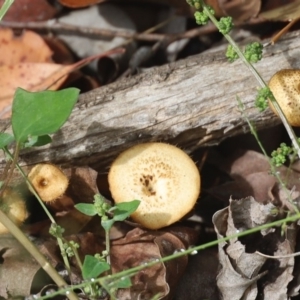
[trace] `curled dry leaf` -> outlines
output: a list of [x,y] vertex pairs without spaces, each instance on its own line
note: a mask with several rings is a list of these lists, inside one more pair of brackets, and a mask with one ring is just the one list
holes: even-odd
[[[275,255],[280,252],[283,255],[292,253],[295,246],[296,235],[295,224],[290,224],[287,229],[289,232],[286,239],[282,238],[281,232],[281,228],[271,228],[239,239],[234,238],[227,242],[223,242],[219,244],[219,260],[222,267],[217,277],[217,283],[223,298],[224,299],[256,299],[259,290],[264,295],[264,299],[288,299],[282,295],[287,295],[288,285],[293,278],[292,271],[294,264],[294,258],[286,258],[270,260],[254,252],[259,251],[271,255]],[[276,218],[272,213],[274,206],[270,203],[265,205],[257,202],[254,198],[249,197],[241,200],[231,200],[229,207],[215,213],[213,221],[218,238],[228,236],[276,220]],[[277,288],[273,289],[274,282],[277,282]]]
[[[103,56],[123,52],[123,49],[116,49],[84,59],[71,65],[52,64],[51,57],[52,52],[44,41],[34,33],[30,32],[19,37],[14,37],[11,31],[4,30],[0,32],[0,37],[6,58],[2,62],[0,59],[0,90],[1,94],[0,99],[0,118],[9,117],[10,113],[13,96],[17,87],[20,87],[29,91],[40,91],[48,89],[52,90],[56,90],[64,83],[67,78],[69,73],[82,67],[92,61]],[[3,35],[3,39],[1,39],[1,32]]]
[[284,4],[280,1],[269,1],[266,6],[263,12],[259,14],[259,17],[262,17],[268,20],[273,20],[273,21],[277,20],[282,21],[290,21],[292,20],[300,17],[300,9],[299,11],[300,0],[288,0],[290,1],[285,1]]
[[205,2],[212,6],[216,11],[217,16],[231,16],[234,20],[241,21],[245,21],[251,18],[252,18],[256,17],[260,10],[261,6],[261,0],[251,0],[247,1],[235,0],[231,1],[225,0],[209,0]]
[[[224,159],[220,162],[219,167],[230,175],[235,180],[218,186],[218,188],[214,187],[209,190],[211,194],[222,200],[226,203],[231,196],[236,199],[244,198],[252,195],[258,202],[265,203],[270,201],[277,206],[287,208],[292,211],[294,210],[291,206],[286,196],[286,192],[277,182],[276,177],[270,173],[270,165],[268,159],[263,155],[257,152],[238,149],[233,155]],[[294,190],[291,196],[294,200],[300,190],[299,171],[282,166],[276,169],[279,173],[283,181],[288,189]]]
[[[184,245],[178,238],[171,234],[166,232],[150,232],[137,228],[129,232],[125,238],[112,242],[111,257],[113,273],[151,262],[156,259],[159,259],[165,255],[169,255],[181,249],[185,249]],[[132,286],[127,289],[118,290],[118,299],[150,299],[159,294],[159,299],[161,299],[172,293],[187,264],[187,257],[181,257],[167,264],[158,263],[151,267],[144,269],[131,278]]]
[[52,282],[51,278],[46,273],[37,262],[16,239],[11,236],[2,236],[0,240],[1,265],[0,272],[0,297],[7,299],[17,295],[28,296],[32,293],[37,293],[43,286]]
[[20,63],[31,62],[52,62],[51,56],[53,55],[51,50],[44,41],[39,35],[31,31],[26,30],[19,36],[15,36],[11,29],[0,28],[0,42],[2,57],[0,60],[0,66],[7,65],[12,65]]

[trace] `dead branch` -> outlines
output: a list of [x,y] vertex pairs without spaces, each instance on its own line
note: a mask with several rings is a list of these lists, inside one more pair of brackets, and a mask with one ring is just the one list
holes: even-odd
[[[189,151],[201,146],[218,144],[226,138],[242,133],[248,129],[238,109],[236,97],[240,97],[246,107],[246,114],[257,129],[267,128],[279,123],[279,119],[269,110],[261,114],[254,106],[254,101],[258,84],[244,65],[239,61],[229,64],[224,57],[224,48],[220,51],[200,54],[171,64],[149,69],[141,74],[128,79],[124,79],[103,87],[81,95],[77,104],[70,118],[60,131],[53,136],[53,143],[47,146],[23,151],[20,162],[25,165],[46,161],[67,165],[83,165],[88,164],[104,172],[114,157],[123,150],[137,143],[149,141],[168,141],[178,145]],[[287,36],[277,44],[266,49],[264,59],[255,66],[266,81],[278,70],[286,68],[300,68],[299,58],[300,32],[298,31]],[[4,155],[0,155],[0,169],[3,170],[5,163]],[[8,122],[0,122],[1,131],[7,126]]]

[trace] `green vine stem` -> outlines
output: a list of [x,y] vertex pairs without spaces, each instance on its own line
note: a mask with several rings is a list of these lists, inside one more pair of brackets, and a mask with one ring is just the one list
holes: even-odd
[[280,184],[284,190],[287,197],[295,212],[299,214],[299,211],[297,207],[293,202],[289,191],[286,187],[285,183],[282,180],[270,158],[266,152],[264,147],[261,142],[257,133],[254,127],[249,119],[246,114],[244,105],[239,97],[237,97],[238,105],[243,118],[244,118],[248,125],[250,129],[251,134],[253,135],[261,150],[264,155],[268,161],[270,166],[272,175],[276,177],[277,180]]
[[[254,76],[262,88],[268,88],[268,86],[256,69],[253,65],[253,64],[248,61],[238,46],[229,34],[225,33],[224,36],[234,49],[243,62],[248,68]],[[271,99],[272,103],[276,110],[291,140],[293,145],[297,152],[299,159],[300,157],[300,147],[297,141],[297,137],[296,137],[295,133],[289,124],[277,101],[273,99]],[[218,21],[210,11],[207,6],[204,2],[203,0],[199,0],[203,8],[203,10],[207,15],[216,27],[219,29],[219,23]]]
[[[0,219],[2,224],[7,228],[8,228],[13,235],[36,260],[45,271],[60,288],[67,286],[67,284],[54,268],[40,252],[37,248],[27,237],[6,215],[0,209]],[[78,300],[77,295],[72,291],[67,295],[70,300]]]
[[2,19],[5,15],[10,7],[14,2],[14,0],[5,0],[5,1],[2,6],[0,10],[0,22]]
[[[23,170],[17,162],[15,161],[16,157],[15,154],[13,157],[9,150],[6,147],[3,149],[8,158],[13,161],[11,168],[12,168],[16,167],[26,181],[30,186],[32,192],[39,202],[45,212],[53,225],[57,223],[41,199],[28,178],[27,177]],[[61,238],[60,237],[56,237],[63,259],[64,263],[69,275],[70,275],[70,266],[68,258],[64,247],[63,246],[63,242]],[[9,230],[12,234],[14,229],[6,226],[8,230]],[[0,218],[2,224],[2,219],[0,216]],[[17,152],[16,150],[15,153]]]
[[281,220],[279,220],[253,228],[237,233],[233,235],[209,242],[205,244],[190,248],[184,251],[179,251],[169,256],[144,263],[139,266],[126,270],[120,272],[112,275],[108,275],[104,277],[95,279],[95,278],[77,285],[74,285],[71,287],[64,288],[49,295],[40,297],[39,300],[46,300],[58,295],[65,294],[70,291],[74,289],[78,289],[83,288],[89,284],[98,283],[103,286],[107,286],[107,282],[116,281],[126,277],[131,276],[144,269],[152,266],[158,263],[162,263],[187,255],[193,255],[197,251],[203,250],[217,245],[220,243],[226,242],[230,240],[235,238],[239,238],[253,233],[273,227],[277,227],[283,224],[297,221],[300,217],[298,213]]

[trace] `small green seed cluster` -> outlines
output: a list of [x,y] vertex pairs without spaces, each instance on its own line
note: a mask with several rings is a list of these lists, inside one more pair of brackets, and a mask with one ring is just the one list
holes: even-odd
[[80,247],[79,244],[73,241],[68,241],[70,242],[63,243],[63,246],[68,257],[70,257],[70,258],[74,256],[75,254],[74,255],[74,250],[78,249]]
[[[295,148],[289,146],[284,143],[281,143],[279,147],[271,153],[271,160],[273,164],[277,167],[278,167],[286,163],[288,158],[292,158],[297,156]],[[300,139],[299,137],[297,141],[299,145],[300,143]],[[290,161],[292,160],[293,162],[293,159],[290,159]]]
[[272,100],[271,101],[275,98],[274,97],[271,91],[268,87],[266,87],[258,90],[258,93],[255,100],[255,105],[259,110],[261,112],[265,110],[268,106],[268,99]]
[[219,32],[223,34],[224,35],[229,33],[233,27],[233,21],[232,17],[224,17],[220,18],[218,26]]
[[111,207],[106,201],[104,197],[99,194],[96,194],[94,197],[94,206],[97,213],[100,217],[104,218],[108,219],[107,218],[106,214]]
[[[232,17],[221,17],[218,22],[213,16],[215,13],[212,7],[205,5],[204,1],[198,0],[186,0],[189,5],[193,7],[197,10],[194,15],[197,25],[204,25],[208,23],[209,19],[212,19],[219,31],[221,33],[225,36],[229,34],[229,33],[233,27],[233,22]],[[258,42],[254,42],[247,45],[246,46],[243,52],[244,57],[251,63],[255,63],[259,61],[262,57],[263,45]],[[235,48],[231,45],[229,45],[226,52],[226,56],[230,62],[234,61],[239,57],[237,53]]]
[[50,234],[57,238],[62,238],[63,234],[65,230],[64,228],[60,226],[55,223],[51,223],[51,225],[49,231]]
[[[208,23],[209,19],[209,17],[205,11],[196,11],[194,15],[196,22],[199,25],[206,25]],[[211,14],[214,14],[214,10],[209,6],[207,6],[207,8]]]
[[262,56],[263,46],[261,43],[257,42],[254,42],[247,45],[246,46],[244,52],[244,54],[247,60],[252,63],[255,63],[262,59]]
[[235,61],[239,57],[236,51],[233,46],[229,44],[227,48],[226,54],[225,55],[229,62],[231,62]]

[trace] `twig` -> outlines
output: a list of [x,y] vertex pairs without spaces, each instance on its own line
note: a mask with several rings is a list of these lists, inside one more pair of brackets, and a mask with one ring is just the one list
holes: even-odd
[[296,256],[300,256],[300,252],[298,252],[286,255],[273,256],[264,254],[258,251],[255,251],[255,253],[267,258],[275,259],[288,258],[294,257]]

